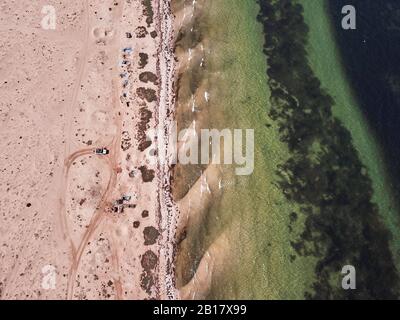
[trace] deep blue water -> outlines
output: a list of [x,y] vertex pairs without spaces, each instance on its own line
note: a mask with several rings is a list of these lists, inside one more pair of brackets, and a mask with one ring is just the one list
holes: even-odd
[[[390,175],[394,177],[393,182],[396,193],[400,195],[400,188],[396,182],[400,182],[400,0],[328,0],[328,9],[336,30],[336,36],[347,74],[361,107],[383,148]],[[343,17],[341,13],[342,7],[348,4],[355,6],[357,14],[357,30],[342,30],[341,21]]]

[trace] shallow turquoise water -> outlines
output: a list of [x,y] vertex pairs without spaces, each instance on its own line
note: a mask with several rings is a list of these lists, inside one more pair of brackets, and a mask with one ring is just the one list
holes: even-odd
[[[188,237],[190,244],[186,249],[185,255],[195,262],[192,268],[192,275],[202,255],[211,243],[223,232],[229,236],[230,248],[225,248],[230,256],[220,271],[214,277],[210,298],[233,299],[254,299],[301,298],[312,276],[313,264],[311,260],[290,257],[294,254],[289,242],[296,233],[289,231],[289,215],[294,209],[284,198],[281,191],[274,185],[276,165],[283,162],[287,155],[286,147],[280,143],[276,128],[268,117],[269,103],[269,92],[266,75],[266,58],[262,52],[263,40],[262,26],[256,20],[259,8],[254,0],[226,2],[222,0],[206,1],[201,16],[203,29],[201,30],[205,55],[205,69],[201,70],[201,90],[208,90],[210,97],[210,103],[204,107],[207,116],[202,123],[202,128],[255,129],[255,167],[252,175],[239,177],[234,175],[232,166],[223,167],[223,182],[227,185],[221,198],[216,198],[200,229],[200,233],[189,232]],[[188,113],[187,117],[191,120],[198,116]]]

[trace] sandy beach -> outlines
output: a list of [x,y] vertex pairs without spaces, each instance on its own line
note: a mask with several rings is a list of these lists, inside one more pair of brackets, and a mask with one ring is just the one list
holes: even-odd
[[[161,141],[166,140],[174,114],[174,93],[173,23],[168,0],[102,1],[18,1],[4,0],[0,16],[0,89],[2,146],[1,161],[2,165],[0,231],[0,299],[153,299],[176,298],[173,262],[177,210],[171,195],[169,165],[164,162],[153,163],[145,156],[155,142],[146,140],[147,130],[162,127],[166,135],[156,137]],[[43,29],[43,19],[53,11],[43,11],[44,6],[53,6],[56,17],[55,29]]]
[[[0,80],[2,135],[1,234],[0,298],[6,299],[196,299],[205,296],[210,286],[213,265],[221,263],[227,240],[222,235],[205,255],[198,272],[186,286],[177,284],[175,266],[178,249],[188,227],[200,224],[215,195],[219,194],[220,174],[218,167],[211,167],[194,179],[198,181],[180,197],[174,196],[174,175],[170,139],[175,121],[186,118],[185,111],[176,99],[180,75],[191,66],[203,63],[201,44],[192,56],[176,47],[178,34],[191,25],[191,5],[173,13],[170,0],[78,1],[35,1],[20,1],[17,6],[12,0],[3,2],[0,18],[1,43]],[[196,99],[208,101],[204,82],[196,92]],[[203,106],[203,113],[198,116],[199,129],[207,112]],[[184,127],[184,120],[177,124]]]

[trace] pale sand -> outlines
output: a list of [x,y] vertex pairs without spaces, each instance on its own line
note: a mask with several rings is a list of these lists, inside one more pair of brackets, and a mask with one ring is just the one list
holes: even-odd
[[[188,55],[180,60],[180,65],[175,66],[174,44],[180,19],[174,26],[169,0],[152,0],[153,22],[143,13],[144,7],[140,0],[124,1],[107,0],[23,1],[4,0],[1,6],[0,21],[0,94],[2,145],[1,161],[2,165],[0,232],[0,299],[167,299],[204,297],[209,289],[212,274],[217,273],[228,252],[226,236],[221,236],[205,255],[195,278],[180,291],[175,287],[174,268],[176,243],[183,229],[202,222],[202,217],[213,197],[218,196],[220,179],[217,167],[211,166],[178,205],[171,196],[171,171],[168,162],[149,163],[145,156],[148,150],[140,151],[141,129],[162,128],[164,133],[157,137],[164,147],[159,153],[168,157],[168,138],[175,115],[174,87],[178,73],[187,68]],[[40,26],[42,6],[49,4],[55,6],[57,17],[57,30],[43,30]],[[132,196],[121,214],[112,211],[115,201],[125,195]],[[139,81],[141,72],[150,72],[158,77],[157,83]],[[106,156],[93,155],[94,147],[107,147],[111,153]],[[140,88],[155,90],[156,99],[146,98]],[[199,46],[192,54],[196,63],[201,63],[202,53]],[[142,180],[146,173],[154,174],[154,179]],[[203,95],[203,85],[196,94],[196,101]],[[124,56],[122,50],[128,47],[133,49]],[[130,31],[132,38],[125,36]]]
[[[174,284],[173,263],[177,210],[170,194],[170,168],[166,165],[152,165],[145,160],[145,152],[139,151],[138,126],[144,121],[140,109],[150,111],[152,116],[144,125],[146,129],[154,128],[159,124],[168,132],[174,113],[174,97],[173,93],[174,69],[172,16],[168,14],[169,0],[155,0],[151,1],[154,14],[153,21],[142,14],[144,7],[139,0],[66,0],[60,1],[2,0],[0,15],[0,96],[2,144],[1,162],[2,166],[0,232],[0,295],[2,299],[127,299],[176,298],[177,294]],[[54,5],[57,16],[57,30],[43,30],[40,26],[42,7],[46,4]],[[125,208],[123,213],[112,213],[112,204],[126,194],[131,195],[130,208]],[[154,101],[145,101],[137,91],[140,87],[154,89],[158,98]],[[158,84],[140,82],[138,75],[145,71],[158,75]],[[141,165],[154,172],[155,178],[148,182],[142,182]],[[161,234],[145,244],[144,233],[152,226]],[[94,156],[93,147],[107,147],[111,151],[109,156]],[[125,57],[126,64],[121,64],[124,47],[132,47],[133,52]],[[140,66],[139,52],[148,55],[147,66]],[[125,32],[130,32],[133,38],[127,38]],[[144,27],[147,33],[140,37]]]

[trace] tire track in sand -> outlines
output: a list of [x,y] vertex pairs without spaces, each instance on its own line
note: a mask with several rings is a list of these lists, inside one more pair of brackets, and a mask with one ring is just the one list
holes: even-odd
[[[72,116],[78,99],[79,91],[85,71],[86,63],[89,50],[89,34],[90,30],[89,17],[89,7],[88,0],[84,0],[83,4],[85,19],[83,46],[81,60],[78,69],[78,76],[69,107],[66,111],[66,124],[64,157],[66,158],[70,152],[71,148]],[[59,220],[59,224],[61,227],[61,231],[63,234],[63,239],[68,241],[73,252],[75,249],[68,227],[65,202],[66,204],[67,182],[69,166],[64,166],[64,171],[62,176],[60,201]],[[68,159],[73,157],[72,154]]]
[[[118,116],[115,121],[116,127],[117,127],[116,134],[112,142],[108,147],[110,151],[110,155],[105,158],[109,164],[110,176],[106,189],[97,207],[92,216],[89,226],[86,230],[76,250],[72,249],[72,263],[69,271],[67,293],[67,299],[70,300],[73,298],[74,288],[77,273],[83,253],[91,237],[100,225],[106,216],[106,205],[116,185],[118,172],[117,159],[117,154],[121,139],[119,134],[122,124]],[[93,152],[93,148],[88,149],[86,148],[72,154],[66,161],[66,172],[69,172],[69,166],[79,157]],[[118,104],[118,99],[117,97],[118,93],[116,81],[113,81],[113,105],[115,109]],[[117,298],[122,291],[121,285],[117,281],[118,286],[116,286]],[[113,254],[114,266],[119,266],[118,257]]]

